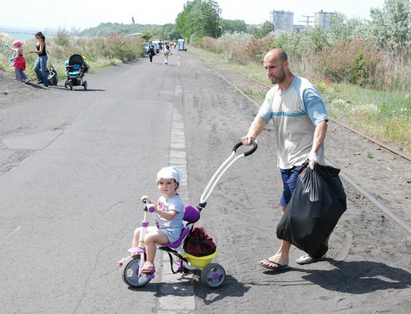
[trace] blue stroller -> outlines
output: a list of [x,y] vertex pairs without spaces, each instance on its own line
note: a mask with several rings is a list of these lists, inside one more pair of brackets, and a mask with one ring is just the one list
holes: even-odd
[[65,88],[70,88],[70,90],[73,90],[73,86],[83,86],[86,91],[87,89],[87,81],[83,80],[85,74],[90,67],[88,63],[86,58],[78,54],[75,54],[70,57],[68,61],[65,62],[67,78],[65,82]]

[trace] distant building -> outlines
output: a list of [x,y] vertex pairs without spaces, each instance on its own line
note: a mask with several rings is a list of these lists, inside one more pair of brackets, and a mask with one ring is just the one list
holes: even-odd
[[307,25],[294,25],[294,32],[301,32],[305,31],[307,27],[305,26]]
[[294,29],[294,24],[293,26],[294,18],[294,13],[289,11],[285,12],[286,11],[278,11],[272,10],[274,11],[270,11],[269,20],[270,21],[274,24],[274,30],[284,30],[292,32]]
[[330,18],[336,13],[330,12],[323,12],[323,10],[322,10],[319,12],[314,13],[314,24],[317,25],[321,26],[324,30],[330,30],[330,22],[329,24]]

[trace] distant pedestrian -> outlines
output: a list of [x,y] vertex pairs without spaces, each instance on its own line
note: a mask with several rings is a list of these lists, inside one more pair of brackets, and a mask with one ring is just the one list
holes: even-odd
[[37,41],[36,46],[36,50],[27,51],[30,53],[34,53],[37,54],[37,59],[34,67],[34,71],[36,72],[38,79],[38,84],[42,83],[45,85],[44,86],[48,87],[48,81],[47,64],[48,58],[46,50],[45,36],[40,32],[35,33],[35,37]]
[[155,51],[155,47],[152,42],[151,40],[149,43],[148,50],[148,54],[150,59],[150,63],[152,63],[153,56],[156,54]]
[[13,48],[7,45],[7,47],[13,51],[14,51],[13,55],[10,61],[13,61],[13,66],[15,69],[15,73],[16,81],[28,83],[30,80],[24,72],[26,68],[26,61],[23,55],[22,42],[18,40],[16,40],[11,44],[15,47]]
[[164,46],[165,44],[164,49],[165,63],[167,66],[168,62],[168,58],[170,53],[170,47],[167,41],[166,43],[165,41]]

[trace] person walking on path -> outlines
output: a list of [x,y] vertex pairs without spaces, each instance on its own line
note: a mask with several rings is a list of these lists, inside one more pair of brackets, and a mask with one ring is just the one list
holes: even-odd
[[[280,203],[283,214],[293,194],[298,175],[303,171],[302,165],[308,158],[310,167],[314,168],[314,163],[324,164],[324,148],[323,143],[326,136],[328,117],[324,103],[317,88],[306,79],[295,75],[291,72],[287,55],[282,49],[276,48],[271,50],[265,55],[263,63],[270,81],[276,85],[269,90],[264,101],[252,123],[246,136],[242,138],[242,144],[251,145],[263,131],[267,122],[273,119],[277,156],[277,167],[279,167],[283,185],[283,190]],[[260,266],[276,271],[289,269],[289,253],[291,246],[289,242],[282,240],[280,247],[276,254],[259,262]],[[319,261],[306,254],[295,261],[300,264],[306,264]]]
[[164,51],[165,63],[167,66],[168,62],[168,58],[170,53],[170,47],[167,41],[166,43],[165,41],[164,46]]
[[13,48],[8,45],[4,45],[7,47],[13,51],[14,51],[13,56],[9,61],[13,61],[13,66],[15,69],[15,77],[16,81],[20,82],[25,81],[23,82],[28,83],[30,80],[24,72],[26,68],[26,61],[23,55],[22,42],[18,40],[16,40],[11,44],[15,47]]
[[148,51],[150,62],[151,63],[152,63],[153,57],[155,54],[155,47],[152,42],[152,41],[149,42]]
[[45,36],[41,32],[37,32],[35,35],[37,42],[36,46],[36,50],[27,51],[30,53],[34,53],[37,54],[37,59],[34,66],[34,71],[36,72],[38,79],[38,83],[43,83],[45,87],[48,87],[48,79],[47,66],[48,56],[46,50]]

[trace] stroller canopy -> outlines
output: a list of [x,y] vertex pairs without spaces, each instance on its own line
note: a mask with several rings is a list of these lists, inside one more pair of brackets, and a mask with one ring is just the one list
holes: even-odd
[[68,65],[74,66],[72,65],[78,65],[82,66],[84,64],[84,60],[82,56],[78,54],[76,54],[72,55],[69,59]]

